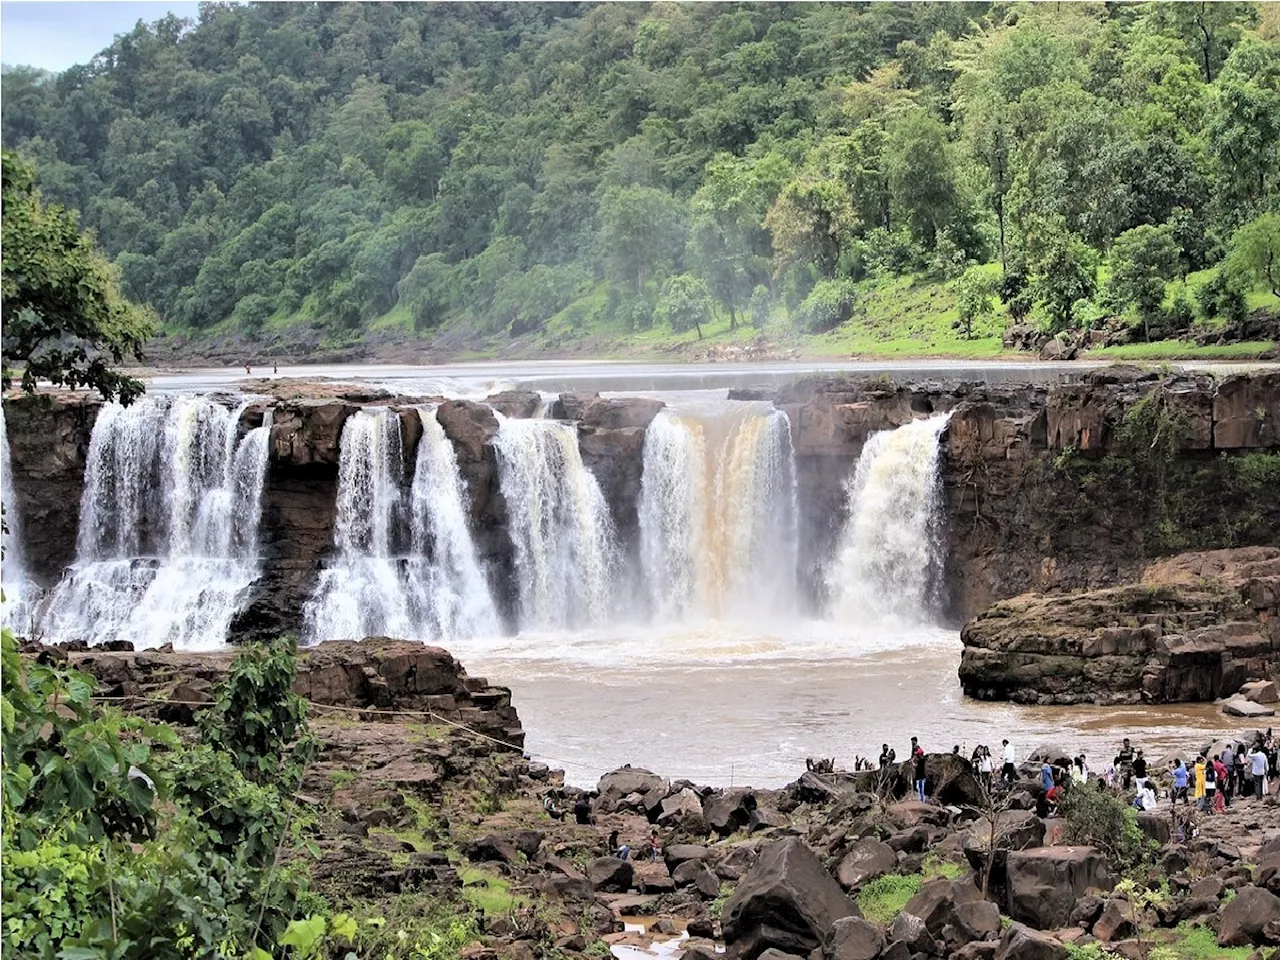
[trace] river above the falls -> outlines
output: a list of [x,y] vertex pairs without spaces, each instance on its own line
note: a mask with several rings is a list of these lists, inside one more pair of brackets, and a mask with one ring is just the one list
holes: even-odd
[[[493,361],[431,365],[354,364],[281,366],[273,374],[271,366],[252,366],[249,375],[239,366],[140,371],[151,390],[164,392],[228,390],[250,379],[285,378],[365,383],[384,387],[398,393],[480,399],[502,390],[527,389],[551,393],[566,391],[646,392],[651,391],[777,387],[803,377],[820,374],[890,374],[896,379],[957,379],[1001,383],[1034,382],[1043,383],[1105,367],[1109,361],[1040,362],[925,359],[875,361],[777,361],[717,363],[669,363],[591,360]],[[1278,365],[1259,362],[1241,363],[1186,362],[1175,366],[1202,372],[1235,372]]]
[[713,785],[783,786],[805,770],[805,758],[835,758],[838,766],[852,770],[857,756],[875,760],[886,741],[904,758],[914,735],[929,752],[945,752],[958,745],[966,756],[982,742],[999,758],[1001,739],[1010,738],[1020,758],[1045,743],[1088,756],[1092,770],[1103,771],[1126,735],[1154,761],[1241,730],[1212,705],[1040,707],[978,701],[963,697],[956,673],[961,647],[956,630],[926,627],[880,628],[862,633],[826,622],[800,621],[785,629],[763,630],[712,623],[663,631],[643,628],[535,634],[460,645],[453,650],[470,672],[509,687],[526,732],[526,749],[536,758],[565,771],[568,784],[593,787],[600,775],[627,762],[672,777]]

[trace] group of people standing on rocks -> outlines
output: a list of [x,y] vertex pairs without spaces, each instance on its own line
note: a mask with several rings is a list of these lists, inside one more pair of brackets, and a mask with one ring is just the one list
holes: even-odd
[[1210,751],[1197,755],[1190,768],[1179,757],[1169,763],[1173,785],[1170,797],[1175,804],[1179,801],[1188,806],[1194,800],[1197,810],[1211,814],[1224,812],[1234,798],[1262,797],[1271,791],[1271,785],[1280,775],[1277,763],[1277,744],[1271,729],[1256,738],[1250,748],[1243,742],[1227,743],[1216,756]]
[[[1190,805],[1205,813],[1222,812],[1236,797],[1265,797],[1280,776],[1276,739],[1271,729],[1256,735],[1248,747],[1244,741],[1228,742],[1215,757],[1207,750],[1186,765],[1180,757],[1169,761],[1167,770],[1149,761],[1142,748],[1134,746],[1129,738],[1124,738],[1110,765],[1095,775],[1084,753],[1055,762],[1043,757],[1039,777],[1041,811],[1051,816],[1067,789],[1087,783],[1127,799],[1139,810],[1154,810],[1161,796]],[[984,791],[1007,790],[1019,779],[1018,760],[1013,745],[1002,739],[999,769],[990,748],[983,744],[976,746],[966,761]],[[913,795],[923,803],[929,799],[925,753],[915,736],[909,744]],[[897,752],[885,742],[878,760],[883,775],[898,764]],[[964,759],[957,745],[951,753]]]

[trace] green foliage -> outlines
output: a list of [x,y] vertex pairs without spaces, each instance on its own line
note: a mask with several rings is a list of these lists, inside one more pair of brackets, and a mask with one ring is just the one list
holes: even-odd
[[1253,948],[1245,947],[1226,948],[1218,946],[1216,936],[1211,928],[1204,926],[1194,926],[1184,922],[1171,932],[1172,939],[1168,942],[1153,946],[1148,955],[1148,960],[1246,960],[1255,954]]
[[[1280,126],[1276,38],[1249,4],[1035,5],[1015,11],[986,5],[612,6],[225,5],[203,8],[197,24],[170,17],[119,36],[94,63],[51,77],[19,66],[5,73],[2,140],[39,166],[46,195],[76,210],[118,267],[124,291],[154,307],[170,328],[314,341],[308,330],[349,344],[373,325],[402,324],[450,349],[496,347],[512,335],[544,335],[557,318],[580,336],[653,338],[645,320],[666,278],[690,273],[704,283],[733,335],[756,287],[767,284],[793,309],[821,279],[889,279],[918,271],[949,280],[996,255],[1010,276],[1024,263],[1031,286],[1001,296],[1015,320],[1039,301],[1054,329],[1072,325],[1093,293],[1092,266],[1129,230],[1167,225],[1188,269],[1217,264],[1236,228],[1276,208]],[[608,281],[625,292],[608,310],[571,309]]]
[[996,280],[989,272],[977,267],[970,267],[955,283],[958,318],[955,325],[964,331],[965,340],[972,339],[975,324],[981,325],[993,316]]
[[0,156],[2,168],[0,246],[3,251],[0,298],[5,318],[3,338],[3,384],[9,386],[11,364],[22,364],[22,389],[33,391],[38,381],[45,379],[59,385],[94,388],[107,400],[117,396],[126,404],[143,392],[143,383],[110,368],[129,356],[142,359],[141,345],[153,330],[149,314],[125,300],[119,289],[118,272],[97,249],[91,236],[80,229],[76,215],[57,204],[46,204],[37,186],[34,168],[6,149]]
[[888,874],[869,881],[860,889],[857,898],[857,903],[864,917],[871,922],[883,925],[891,924],[906,905],[921,889],[923,878],[920,874],[903,875],[899,874]]
[[820,333],[832,330],[852,317],[856,302],[855,286],[849,280],[825,280],[818,283],[795,311],[794,319],[800,330],[809,333]]
[[1144,324],[1147,341],[1151,340],[1151,324],[1158,316],[1165,294],[1166,281],[1172,278],[1178,268],[1181,251],[1174,240],[1172,228],[1167,225],[1158,226],[1142,225],[1124,232],[1116,240],[1110,255],[1111,276],[1108,285],[1108,292],[1113,302],[1121,306],[1134,305]]
[[210,747],[227,755],[248,780],[260,784],[271,784],[290,792],[301,779],[303,768],[315,755],[317,744],[307,731],[307,706],[305,700],[293,692],[296,664],[293,639],[285,636],[266,645],[248,647],[237,657],[227,678],[217,689],[213,705],[200,715],[202,736]]
[[1147,856],[1152,844],[1137,825],[1136,812],[1130,805],[1106,791],[1085,788],[1068,790],[1059,807],[1059,815],[1064,822],[1064,842],[1094,846],[1103,851],[1113,863],[1123,871],[1135,870]]
[[[170,729],[124,718],[91,705],[92,681],[75,672],[40,663],[24,663],[11,632],[3,631],[3,825],[6,843],[3,871],[4,919],[0,939],[5,949],[39,957],[173,958],[254,953],[255,942],[273,942],[296,912],[323,906],[307,893],[297,866],[277,867],[289,802],[272,787],[248,783],[228,755],[201,745],[190,755]],[[234,727],[238,718],[225,712],[222,719]]]
[[1097,254],[1077,236],[1066,229],[1062,219],[1056,218],[1041,225],[1034,240],[1029,242],[1028,255],[1029,287],[1033,295],[1043,306],[1050,320],[1050,332],[1058,332],[1073,327],[1078,303],[1092,297],[1097,287]]
[[1266,287],[1274,296],[1280,296],[1280,214],[1266,213],[1240,227],[1232,237],[1229,265],[1236,274],[1252,282]]
[[688,274],[671,277],[664,283],[662,292],[653,311],[653,322],[669,325],[673,332],[680,333],[693,329],[697,331],[699,340],[703,338],[702,327],[712,320],[712,302],[710,293],[704,282]]

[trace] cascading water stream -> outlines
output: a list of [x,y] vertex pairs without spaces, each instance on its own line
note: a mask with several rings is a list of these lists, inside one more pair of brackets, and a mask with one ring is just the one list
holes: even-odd
[[232,409],[207,399],[194,397],[147,397],[128,407],[108,403],[100,413],[90,440],[76,561],[49,597],[39,627],[46,640],[84,639],[96,643],[126,639],[141,649],[169,643],[181,649],[212,649],[224,644],[229,623],[258,573],[258,538],[262,491],[269,451],[270,418],[236,442],[242,408]]
[[706,617],[737,619],[780,617],[795,613],[797,549],[795,473],[787,417],[776,409],[730,413],[728,432],[717,446],[709,442],[707,421],[663,410],[655,418],[646,432],[640,508],[641,558],[653,618],[660,623]]
[[917,624],[929,622],[935,610],[933,592],[942,565],[941,548],[935,531],[939,504],[937,472],[941,435],[950,418],[948,414],[914,421],[894,430],[877,432],[867,440],[846,490],[851,511],[826,578],[831,598],[831,618],[854,626],[890,622]]
[[12,464],[5,420],[0,409],[0,494],[2,498],[4,526],[0,567],[0,588],[3,592],[3,598],[0,602],[0,623],[24,634],[28,632],[34,612],[35,586],[30,580],[21,554],[21,527],[15,492],[12,483]]
[[341,441],[333,562],[321,571],[316,591],[304,610],[307,637],[310,641],[383,635],[412,640],[446,641],[494,633],[499,619],[467,526],[465,493],[454,450],[430,407],[418,410],[423,429],[418,448],[412,487],[405,493],[400,419],[394,410],[371,408],[355,412],[344,424]]
[[514,548],[520,630],[574,627],[603,623],[611,612],[617,563],[613,522],[599,484],[583,463],[574,426],[557,421],[509,419],[499,415],[499,429],[494,441],[498,457],[500,481],[509,516],[509,529]]

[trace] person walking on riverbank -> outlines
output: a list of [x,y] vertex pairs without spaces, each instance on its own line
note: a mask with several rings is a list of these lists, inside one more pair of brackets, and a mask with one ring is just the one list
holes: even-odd
[[1139,748],[1136,753],[1132,766],[1136,789],[1140,792],[1145,788],[1148,777],[1147,762],[1143,753],[1143,749]]
[[1006,786],[1010,785],[1016,778],[1015,756],[1013,747],[1007,739],[1002,741],[1003,749],[1003,755],[1002,778]]
[[1205,758],[1202,756],[1198,756],[1194,768],[1194,786],[1193,799],[1195,800],[1197,810],[1203,810],[1206,793],[1206,769]]

